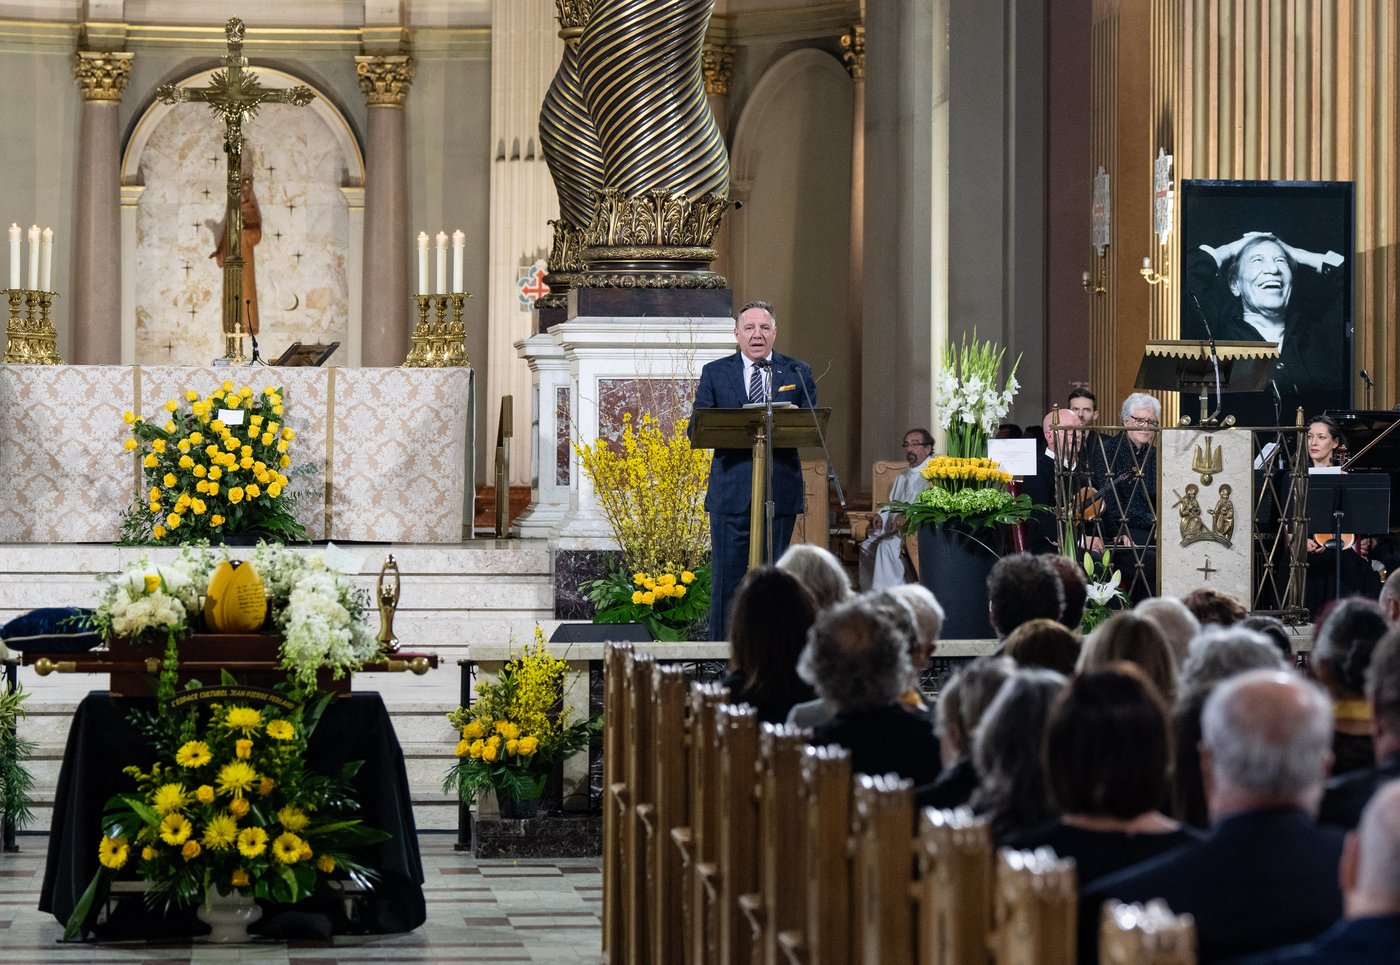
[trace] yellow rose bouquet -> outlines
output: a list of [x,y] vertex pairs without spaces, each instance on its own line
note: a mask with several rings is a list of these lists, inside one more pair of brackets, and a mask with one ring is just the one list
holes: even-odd
[[169,399],[163,405],[169,419],[159,426],[127,411],[123,418],[131,433],[123,446],[140,460],[146,489],[126,515],[122,533],[124,542],[185,543],[200,541],[220,542],[227,534],[257,534],[283,541],[305,541],[305,530],[292,514],[287,493],[294,430],[284,424],[282,390],[269,385],[260,392],[227,381],[204,397],[194,390],[185,391],[183,400]]

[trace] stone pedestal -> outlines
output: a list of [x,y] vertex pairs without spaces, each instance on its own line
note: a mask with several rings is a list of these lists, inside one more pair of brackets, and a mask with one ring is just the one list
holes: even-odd
[[555,535],[569,508],[573,457],[571,443],[572,400],[570,367],[562,349],[549,334],[537,334],[515,343],[518,355],[529,365],[532,376],[531,503],[516,520],[514,534],[526,538],[549,538]]

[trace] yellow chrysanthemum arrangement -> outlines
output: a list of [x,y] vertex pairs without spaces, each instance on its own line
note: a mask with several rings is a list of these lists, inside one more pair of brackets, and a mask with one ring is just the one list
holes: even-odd
[[598,502],[622,551],[621,565],[609,577],[584,584],[582,588],[597,608],[596,623],[643,622],[658,640],[688,640],[693,623],[708,613],[710,596],[708,519],[703,506],[711,460],[707,451],[692,449],[686,430],[689,420],[679,418],[668,434],[654,416],[645,412],[638,421],[625,413],[621,442],[612,446],[602,438],[589,447],[575,445],[583,472],[593,482]]
[[468,802],[487,789],[521,802],[539,798],[554,763],[586,747],[602,722],[597,718],[577,721],[562,704],[563,683],[569,664],[551,654],[537,625],[533,643],[523,647],[521,655],[504,664],[497,679],[475,686],[475,701],[446,715],[459,737],[454,750],[455,761],[444,778],[443,789]]
[[149,882],[145,900],[153,906],[182,907],[199,903],[211,886],[224,895],[236,890],[253,897],[291,905],[310,895],[330,877],[345,877],[365,884],[376,875],[356,858],[356,849],[388,838],[355,818],[348,773],[325,776],[306,766],[307,739],[329,696],[310,704],[291,703],[289,708],[210,703],[200,711],[155,718],[168,723],[169,750],[148,771],[132,765],[123,771],[135,780],[137,792],[116,795],[106,803],[96,879],[70,918],[67,933],[70,937],[82,930],[115,876],[133,874]]
[[139,459],[144,475],[144,491],[126,515],[123,533],[125,541],[175,544],[206,540],[216,542],[227,533],[256,533],[287,541],[306,540],[305,531],[292,515],[287,496],[291,449],[297,433],[283,421],[284,405],[281,389],[270,385],[259,391],[227,381],[204,397],[192,389],[164,403],[165,423],[157,425],[129,411],[122,416],[131,433],[123,445]]

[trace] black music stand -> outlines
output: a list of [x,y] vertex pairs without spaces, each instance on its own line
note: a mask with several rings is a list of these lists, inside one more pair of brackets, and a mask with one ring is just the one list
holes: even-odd
[[1342,597],[1341,585],[1342,535],[1344,529],[1355,534],[1385,532],[1389,529],[1390,479],[1388,475],[1374,473],[1338,474],[1309,474],[1306,512],[1311,533],[1331,532],[1335,564],[1335,599]]
[[[1209,410],[1209,391],[1218,387],[1218,393],[1259,391],[1268,384],[1279,355],[1277,347],[1267,341],[1207,340],[1156,340],[1147,342],[1135,382],[1135,388],[1164,391],[1197,392],[1200,402],[1200,425],[1208,426],[1216,424]],[[1189,426],[1190,418],[1184,415],[1180,424]],[[1233,417],[1227,417],[1225,425],[1233,425]],[[1221,400],[1217,394],[1217,416]]]

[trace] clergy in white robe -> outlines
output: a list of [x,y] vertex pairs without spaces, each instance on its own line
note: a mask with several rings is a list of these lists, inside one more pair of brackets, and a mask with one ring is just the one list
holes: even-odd
[[[904,520],[902,515],[887,509],[875,513],[867,535],[860,547],[860,586],[862,591],[877,591],[910,581],[913,576],[912,569],[902,554],[904,540],[900,533]],[[903,448],[909,467],[896,478],[889,497],[891,502],[910,502],[931,484],[921,476],[921,469],[933,455],[933,439],[926,429],[914,429],[905,434]]]

